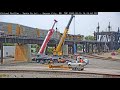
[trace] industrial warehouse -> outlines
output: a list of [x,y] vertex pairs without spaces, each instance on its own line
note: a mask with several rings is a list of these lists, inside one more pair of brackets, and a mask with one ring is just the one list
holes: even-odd
[[119,58],[120,52],[120,41],[119,43],[120,37],[120,33],[119,26],[116,30],[112,30],[111,22],[108,22],[107,30],[105,31],[101,31],[99,21],[97,24],[96,29],[93,33],[92,39],[90,41],[90,36],[88,39],[83,35],[79,33],[77,34],[69,34],[69,29],[72,23],[73,24],[75,28],[75,21],[76,15],[71,15],[68,20],[67,24],[68,25],[64,26],[64,29],[62,34],[58,29],[56,24],[60,22],[56,19],[54,19],[51,25],[52,25],[50,29],[34,28],[16,23],[2,22],[0,22],[0,58],[1,56],[0,65],[0,78],[116,78],[120,77],[120,72],[119,74],[120,68],[120,56]]

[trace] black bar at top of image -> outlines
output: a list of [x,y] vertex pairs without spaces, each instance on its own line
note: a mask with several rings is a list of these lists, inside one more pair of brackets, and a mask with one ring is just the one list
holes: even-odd
[[119,2],[111,1],[108,2],[104,0],[104,1],[105,2],[101,1],[100,2],[96,0],[92,1],[90,0],[90,1],[88,0],[80,2],[79,0],[64,0],[64,2],[63,2],[60,0],[53,1],[49,0],[45,1],[46,0],[33,0],[35,1],[29,0],[29,2],[25,3],[24,1],[16,2],[18,1],[13,1],[9,0],[6,2],[6,0],[5,1],[5,2],[1,2],[2,4],[0,6],[0,12],[18,12],[19,14],[28,13],[32,12],[32,13],[36,12],[34,13],[38,13],[40,14],[44,12],[49,13],[54,12],[56,13],[63,12],[61,13],[66,12],[111,12],[111,11],[113,12],[120,11]]

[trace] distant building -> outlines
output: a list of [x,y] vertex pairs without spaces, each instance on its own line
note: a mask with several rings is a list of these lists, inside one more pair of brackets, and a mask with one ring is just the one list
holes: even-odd
[[4,31],[0,31],[0,37],[4,36],[5,35]]

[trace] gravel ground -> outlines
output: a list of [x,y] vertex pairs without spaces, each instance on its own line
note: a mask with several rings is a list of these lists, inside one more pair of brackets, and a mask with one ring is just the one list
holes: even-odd
[[88,63],[90,64],[85,67],[87,68],[91,67],[89,68],[98,68],[111,69],[115,69],[120,70],[120,61],[116,61],[108,60],[102,60],[98,59],[88,58],[90,63]]
[[45,72],[36,73],[34,72],[35,73],[30,72],[32,73],[28,72],[30,73],[13,73],[15,74],[11,73],[0,73],[0,78],[111,78],[111,76],[102,75],[88,74],[76,74],[74,73],[75,74],[69,73],[62,73],[56,72],[58,73],[52,72],[51,73]]
[[[96,74],[84,74],[68,73],[60,73],[56,72],[58,73],[52,72],[53,73],[39,72],[35,72],[19,73],[6,73],[0,72],[0,78],[116,78],[112,76],[94,75]],[[120,70],[120,61],[104,60],[96,59],[88,58],[86,59],[89,59],[90,63],[89,65],[85,66],[85,68],[94,68],[107,69],[111,69]],[[38,66],[43,67],[46,65],[41,65],[38,63],[30,62],[32,63],[26,63],[28,62],[22,63],[23,62],[19,63],[13,63],[13,62],[10,64],[11,61],[13,61],[13,59],[7,59],[6,58],[5,63],[6,64],[0,65],[0,68],[6,68],[4,67],[15,66],[13,67],[18,66],[35,66],[33,67]]]

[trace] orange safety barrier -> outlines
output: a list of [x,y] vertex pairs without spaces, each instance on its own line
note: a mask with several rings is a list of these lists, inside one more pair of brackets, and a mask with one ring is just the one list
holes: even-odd
[[49,69],[50,68],[54,69],[52,68],[58,68],[69,69],[69,67],[68,66],[58,65],[49,65]]

